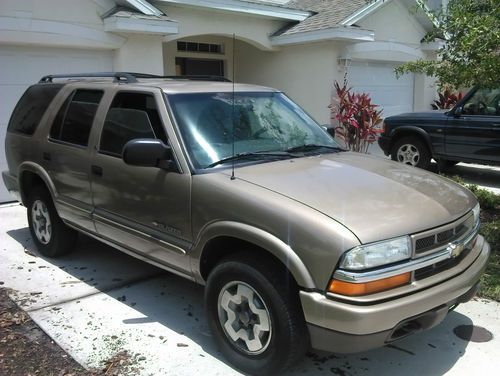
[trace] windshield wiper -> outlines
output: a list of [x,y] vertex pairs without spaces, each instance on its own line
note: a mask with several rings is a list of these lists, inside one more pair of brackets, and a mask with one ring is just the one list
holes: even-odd
[[288,158],[292,157],[287,150],[287,152],[246,152],[235,154],[237,155],[227,157],[220,160],[212,163],[206,166],[206,168],[211,168],[216,166],[222,164],[233,161],[248,159],[251,159],[257,157],[263,157],[284,158]]
[[337,151],[345,151],[345,150],[339,147],[315,144],[305,144],[286,149],[286,152],[292,153],[295,152],[305,152],[317,149],[325,149]]

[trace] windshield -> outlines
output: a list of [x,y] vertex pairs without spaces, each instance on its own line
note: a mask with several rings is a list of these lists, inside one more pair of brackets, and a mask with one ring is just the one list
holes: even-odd
[[[305,145],[325,146],[331,148],[338,147],[334,140],[313,120],[298,106],[281,93],[269,92],[238,92],[234,94],[234,109],[233,105],[233,93],[197,93],[169,95],[168,99],[191,160],[196,169],[202,169],[212,167],[220,161],[233,156],[233,128],[234,130],[234,154],[261,153],[264,160],[264,152],[274,153],[283,152]],[[333,149],[326,149],[321,152],[332,152]]]

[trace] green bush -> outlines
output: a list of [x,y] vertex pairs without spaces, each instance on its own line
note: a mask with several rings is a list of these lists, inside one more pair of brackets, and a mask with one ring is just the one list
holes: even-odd
[[492,249],[492,252],[496,252],[500,253],[499,251],[500,245],[500,220],[484,223],[481,226],[481,233],[490,244]]

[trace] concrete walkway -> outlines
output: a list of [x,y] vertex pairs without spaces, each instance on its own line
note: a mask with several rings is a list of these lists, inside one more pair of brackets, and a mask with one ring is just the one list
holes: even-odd
[[[133,356],[134,367],[139,367],[141,375],[234,375],[239,373],[227,365],[213,343],[204,317],[202,287],[148,265],[81,235],[76,251],[72,255],[56,260],[39,257],[34,249],[27,225],[25,208],[18,205],[0,205],[0,285],[12,289],[10,295],[33,319],[38,325],[73,357],[87,368],[102,366],[102,362],[124,349]],[[396,343],[392,346],[350,356],[310,353],[288,375],[444,375],[496,374],[500,368],[500,303],[484,300],[476,300],[459,307],[438,327]],[[461,340],[453,332],[458,326],[471,324],[483,327],[493,334],[493,339],[486,342],[473,342],[489,338],[480,335],[472,341]]]

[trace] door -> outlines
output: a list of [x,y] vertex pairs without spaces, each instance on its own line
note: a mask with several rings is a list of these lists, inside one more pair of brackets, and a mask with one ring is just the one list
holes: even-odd
[[[102,71],[112,71],[112,51],[101,51],[43,47],[23,46],[12,46],[2,45],[0,49],[0,151],[0,171],[7,171],[7,166],[4,149],[7,124],[11,114],[17,102],[26,89],[31,85],[39,81],[41,77],[48,74]],[[0,183],[0,202],[8,201],[13,199],[8,193],[2,181]]]
[[52,123],[48,137],[48,142],[44,144],[42,151],[43,163],[55,186],[57,194],[55,203],[62,218],[69,220],[74,224],[90,231],[95,231],[91,215],[93,209],[89,177],[89,163],[91,154],[89,150],[89,138],[95,116],[104,93],[102,90],[77,89],[71,91],[59,109]]
[[461,110],[460,116],[452,117],[451,115],[446,129],[445,140],[446,153],[451,160],[454,155],[459,161],[461,158],[472,161],[492,161],[496,163],[500,163],[500,89],[478,89],[470,95],[460,104]]
[[188,259],[185,255],[191,244],[190,200],[191,175],[157,168],[132,166],[125,164],[121,157],[123,146],[130,140],[140,138],[157,138],[168,144],[164,125],[157,107],[164,104],[160,93],[140,91],[121,91],[116,93],[107,112],[91,167],[92,175],[92,192],[95,209],[94,217],[97,230],[100,235],[118,243],[133,252],[162,263],[182,272],[189,271]]

